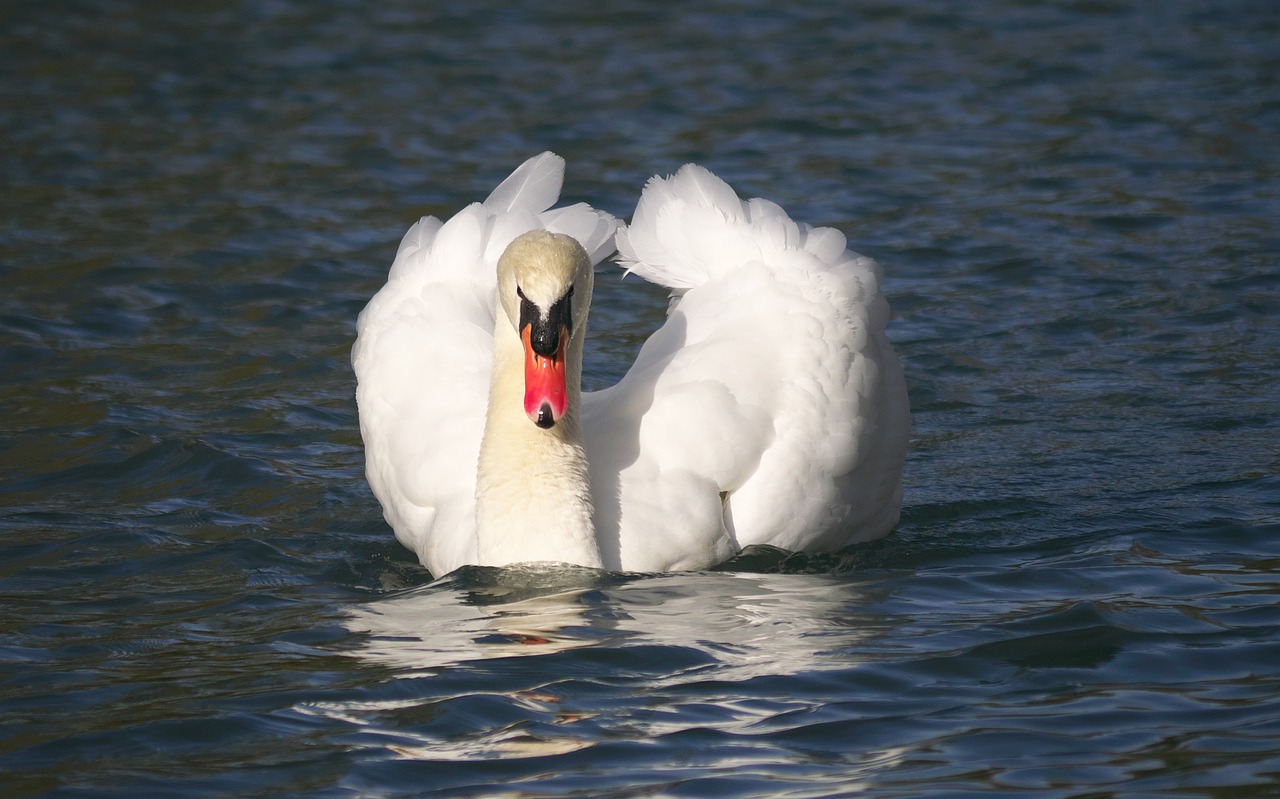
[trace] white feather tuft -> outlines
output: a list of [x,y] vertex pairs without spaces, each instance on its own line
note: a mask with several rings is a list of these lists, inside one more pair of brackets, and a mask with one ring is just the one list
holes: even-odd
[[550,208],[558,199],[563,183],[565,162],[563,158],[549,151],[527,160],[493,190],[483,204],[491,214],[500,214],[521,211],[537,214]]
[[812,264],[814,258],[827,269],[845,259],[845,239],[838,231],[798,224],[776,203],[758,198],[743,202],[729,185],[701,166],[685,165],[672,177],[650,179],[643,192],[630,225],[619,229],[616,235],[619,259],[629,274],[634,272],[649,281],[681,292],[727,275],[733,269],[754,261],[765,261],[781,269],[787,264]]

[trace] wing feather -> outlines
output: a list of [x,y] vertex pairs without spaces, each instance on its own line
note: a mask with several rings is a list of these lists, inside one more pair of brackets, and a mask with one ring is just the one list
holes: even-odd
[[545,152],[526,161],[494,189],[483,204],[491,214],[496,215],[522,210],[538,213],[549,209],[559,198],[563,182],[565,163],[563,158],[551,152]]

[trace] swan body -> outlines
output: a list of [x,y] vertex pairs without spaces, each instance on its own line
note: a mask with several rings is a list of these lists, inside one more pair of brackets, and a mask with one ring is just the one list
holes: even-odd
[[[607,569],[653,572],[711,567],[752,543],[820,552],[883,536],[897,523],[909,422],[904,376],[884,332],[889,315],[876,263],[848,250],[839,231],[795,223],[779,206],[764,200],[741,201],[729,186],[701,167],[685,166],[674,176],[648,182],[629,227],[583,204],[553,210],[563,178],[563,160],[547,152],[524,163],[488,197],[445,222],[426,216],[406,233],[385,285],[360,315],[353,359],[368,480],[398,538],[437,577],[466,564],[497,565],[550,560]],[[616,248],[626,270],[673,291],[666,323],[650,337],[622,381],[600,392],[581,393],[582,350],[594,277],[592,270]]]

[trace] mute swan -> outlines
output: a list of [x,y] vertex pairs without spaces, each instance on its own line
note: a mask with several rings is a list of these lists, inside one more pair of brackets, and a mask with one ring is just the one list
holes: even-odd
[[[368,481],[397,537],[437,578],[466,564],[500,566],[529,561],[553,561],[606,569],[652,572],[711,567],[752,543],[820,552],[884,536],[898,520],[909,419],[904,378],[884,331],[889,313],[875,262],[847,250],[843,234],[793,222],[778,205],[757,198],[743,203],[728,185],[701,167],[686,165],[673,177],[648,182],[629,227],[583,204],[553,210],[563,179],[564,161],[550,152],[526,161],[486,198],[445,222],[426,216],[406,232],[385,284],[359,316],[352,356]],[[596,266],[614,251],[629,271],[673,291],[666,323],[650,337],[621,382],[586,395],[580,389],[583,343]]]

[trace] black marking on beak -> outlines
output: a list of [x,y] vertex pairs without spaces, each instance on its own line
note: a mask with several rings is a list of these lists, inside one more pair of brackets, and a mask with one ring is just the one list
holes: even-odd
[[543,357],[554,357],[560,348],[561,327],[567,335],[572,329],[572,318],[571,299],[574,293],[572,285],[566,294],[552,305],[548,313],[544,315],[536,304],[526,298],[522,290],[517,287],[520,304],[520,313],[519,330],[527,326],[531,327],[530,344],[535,353]]

